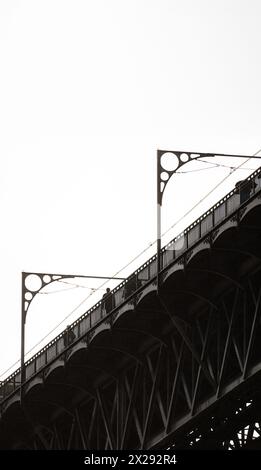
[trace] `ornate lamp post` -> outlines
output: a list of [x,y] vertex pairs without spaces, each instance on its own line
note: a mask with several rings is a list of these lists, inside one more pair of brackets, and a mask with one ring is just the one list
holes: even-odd
[[[177,173],[180,168],[184,165],[192,161],[202,159],[200,158],[219,157],[226,157],[251,159],[254,158],[260,159],[261,157],[256,155],[261,151],[258,151],[255,155],[251,156],[241,155],[236,155],[213,153],[202,153],[183,151],[161,150],[157,150],[157,288],[159,293],[160,281],[159,277],[162,266],[161,265],[161,258],[160,254],[161,248],[161,211],[163,195],[166,188],[167,184],[170,180],[173,174]],[[167,155],[172,156],[173,164],[173,169],[170,170],[165,168],[162,162],[162,156]]]
[[[26,379],[25,374],[25,352],[24,354],[25,346],[25,330],[26,316],[31,303],[34,297],[46,286],[54,282],[60,281],[64,279],[86,278],[97,279],[106,279],[125,280],[125,278],[115,277],[96,276],[63,274],[37,273],[22,272],[22,288],[21,311],[21,382],[20,397],[22,402],[23,394],[23,385]],[[35,285],[31,287],[27,285],[26,281],[28,281],[29,276],[34,276]]]

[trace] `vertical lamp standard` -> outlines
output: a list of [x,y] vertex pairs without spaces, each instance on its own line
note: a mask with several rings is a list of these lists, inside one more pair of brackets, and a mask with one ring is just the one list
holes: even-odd
[[[202,158],[218,157],[239,158],[251,159],[253,158],[260,159],[261,157],[256,155],[260,152],[260,150],[252,156],[238,155],[223,154],[215,153],[202,153],[183,151],[161,150],[157,150],[157,290],[159,294],[160,280],[160,274],[162,267],[160,252],[161,252],[161,211],[163,195],[167,184],[174,173],[176,173],[185,164],[195,160],[200,160]],[[172,168],[171,170],[164,168],[164,164],[162,164],[162,158],[164,155],[169,156],[172,160]]]
[[[20,397],[21,403],[23,398],[23,386],[25,382],[26,378],[25,357],[25,330],[26,316],[30,305],[35,295],[39,293],[43,288],[50,284],[54,282],[61,281],[64,279],[89,278],[94,279],[106,279],[125,280],[125,278],[115,277],[93,276],[82,275],[60,274],[32,273],[26,272],[22,272],[22,287],[21,291],[22,295],[21,302],[21,372],[21,378]],[[29,277],[31,277],[31,282],[33,279],[33,287],[28,286],[28,280],[30,281]]]

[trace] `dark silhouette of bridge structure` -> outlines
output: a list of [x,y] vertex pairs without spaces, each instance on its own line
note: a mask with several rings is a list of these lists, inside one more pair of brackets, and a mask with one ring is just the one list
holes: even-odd
[[156,254],[113,290],[112,310],[107,313],[101,300],[71,325],[72,340],[65,342],[63,332],[26,362],[23,397],[21,401],[21,369],[17,370],[0,384],[0,449],[100,449],[104,450],[137,449],[256,449],[261,447],[261,216],[261,168],[237,186],[161,250],[160,288],[157,290],[157,262]]

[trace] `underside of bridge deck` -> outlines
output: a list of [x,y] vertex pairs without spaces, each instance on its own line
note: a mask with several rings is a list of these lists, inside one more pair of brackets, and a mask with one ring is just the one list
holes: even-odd
[[240,223],[224,231],[216,230],[197,251],[192,249],[184,255],[176,265],[163,273],[159,293],[153,283],[149,290],[139,293],[127,307],[114,313],[82,338],[77,345],[40,372],[26,386],[22,405],[19,395],[14,394],[4,403],[0,423],[0,449],[149,449],[184,448],[222,449],[260,446],[261,400],[261,326],[260,322],[261,280],[261,205],[243,217]]

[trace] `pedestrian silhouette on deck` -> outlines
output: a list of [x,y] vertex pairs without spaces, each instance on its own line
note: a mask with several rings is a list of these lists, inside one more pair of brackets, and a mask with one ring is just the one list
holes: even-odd
[[102,309],[105,310],[106,313],[109,313],[115,306],[114,296],[111,292],[110,288],[107,288],[105,293],[102,298]]
[[71,325],[67,325],[66,329],[63,334],[63,337],[64,347],[66,347],[74,341],[76,337],[73,331],[70,326]]
[[235,184],[236,192],[236,193],[240,195],[240,204],[248,200],[253,193],[257,185],[254,180],[250,180],[247,179],[239,181]]

